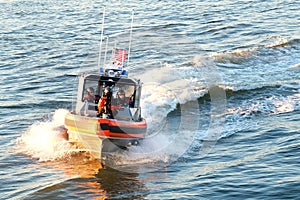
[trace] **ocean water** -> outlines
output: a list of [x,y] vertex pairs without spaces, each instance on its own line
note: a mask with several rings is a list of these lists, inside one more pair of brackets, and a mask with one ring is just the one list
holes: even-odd
[[[124,1],[120,0],[102,1],[74,1],[0,0],[0,94],[0,144],[0,186],[0,199],[300,199],[300,124],[300,12],[300,2],[283,0],[251,1],[208,0],[202,1]],[[134,9],[134,23],[130,62],[128,68],[129,76],[141,79],[144,83],[142,98],[142,113],[148,124],[148,133],[156,133],[155,137],[148,138],[137,147],[105,157],[102,164],[86,152],[75,150],[70,144],[58,137],[60,126],[66,113],[72,109],[72,103],[76,94],[77,75],[84,72],[97,73],[97,69],[103,7],[106,7],[105,34],[110,36],[110,41],[117,41],[122,45],[128,45],[131,13]]]

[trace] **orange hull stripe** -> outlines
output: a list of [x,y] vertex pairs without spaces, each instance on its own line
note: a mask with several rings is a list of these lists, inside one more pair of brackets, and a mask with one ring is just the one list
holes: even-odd
[[133,122],[135,123],[126,122],[110,121],[109,122],[109,126],[127,127],[138,128],[146,128],[147,125],[145,121],[141,122]]
[[108,130],[99,130],[101,131],[97,131],[97,135],[102,136],[104,136],[109,137],[110,135],[110,131]]
[[123,133],[116,133],[108,131],[99,131],[98,130],[97,135],[101,136],[112,137],[127,138],[144,138],[144,134],[131,134],[125,133],[127,134]]

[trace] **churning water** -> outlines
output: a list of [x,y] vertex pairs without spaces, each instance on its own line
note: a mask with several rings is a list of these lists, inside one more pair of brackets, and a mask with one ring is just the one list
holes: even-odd
[[[1,114],[0,123],[1,151],[0,167],[1,199],[103,199],[107,198],[122,199],[258,199],[298,199],[300,194],[300,142],[299,138],[300,104],[300,28],[300,1],[227,1],[138,1],[74,1],[0,0],[0,7],[0,63],[1,95],[0,104]],[[128,42],[131,10],[135,12],[133,36],[129,76],[141,79],[144,83],[142,102],[143,115],[148,122],[148,132],[159,134],[142,142],[141,146],[107,157],[103,166],[87,153],[74,150],[71,145],[60,139],[58,126],[62,124],[64,115],[72,108],[72,101],[76,93],[76,75],[83,72],[98,72],[97,65],[103,6],[106,6],[105,34],[122,44]]]

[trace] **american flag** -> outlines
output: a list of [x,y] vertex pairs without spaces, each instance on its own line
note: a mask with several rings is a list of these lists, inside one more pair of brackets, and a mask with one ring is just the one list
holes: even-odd
[[125,49],[115,49],[114,54],[114,58],[119,61],[121,62],[125,62],[126,60],[126,53],[127,53]]

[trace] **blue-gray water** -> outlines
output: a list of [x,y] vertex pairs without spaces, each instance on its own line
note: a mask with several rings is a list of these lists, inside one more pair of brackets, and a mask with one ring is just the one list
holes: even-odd
[[[139,1],[52,1],[22,0],[2,1],[0,3],[0,91],[1,95],[0,104],[1,114],[0,123],[1,151],[0,166],[0,191],[2,199],[158,199],[300,199],[300,124],[300,28],[300,1],[228,1]],[[66,110],[72,109],[72,101],[76,91],[76,75],[82,72],[98,72],[97,65],[102,13],[106,4],[105,34],[110,35],[112,41],[116,39],[122,44],[128,41],[131,9],[135,12],[131,59],[129,75],[139,78],[144,82],[142,108],[149,127],[148,131],[158,133],[158,137],[149,139],[139,147],[135,147],[129,151],[108,157],[104,168],[86,153],[71,151],[68,145],[56,136],[55,128],[61,121]]]

